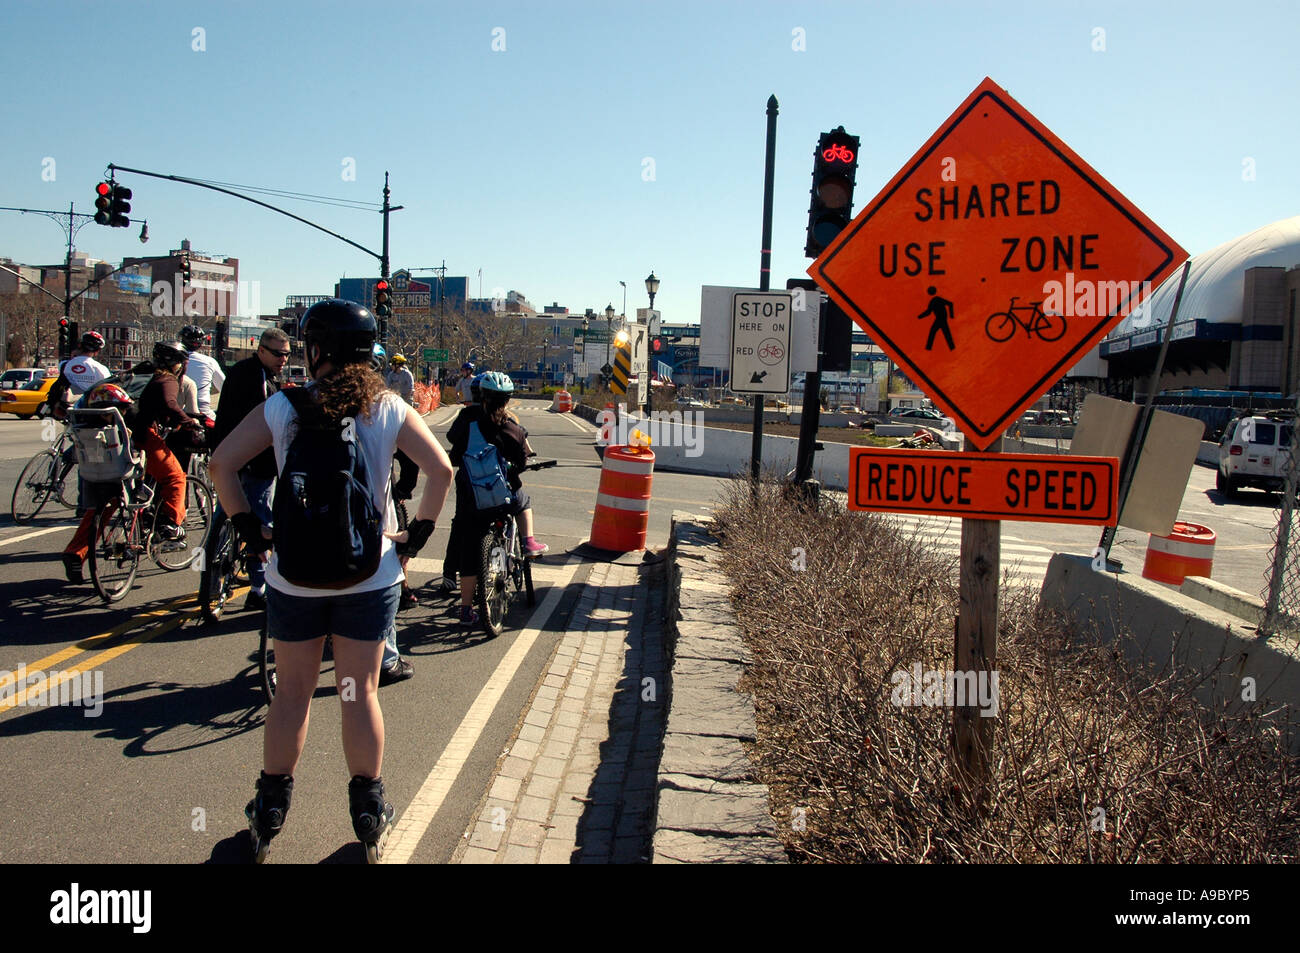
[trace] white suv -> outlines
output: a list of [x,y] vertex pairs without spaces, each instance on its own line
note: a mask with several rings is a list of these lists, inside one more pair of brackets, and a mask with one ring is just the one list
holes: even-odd
[[1225,429],[1219,448],[1219,459],[1216,489],[1228,496],[1234,496],[1241,487],[1254,487],[1270,492],[1280,492],[1283,487],[1283,477],[1290,450],[1294,420],[1290,417],[1273,417],[1251,416],[1232,420]]

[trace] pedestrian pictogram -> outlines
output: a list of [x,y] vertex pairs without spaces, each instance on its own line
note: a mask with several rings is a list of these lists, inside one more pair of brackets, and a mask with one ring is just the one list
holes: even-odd
[[982,450],[990,444],[1181,264],[1187,253],[1047,128],[991,80],[987,78],[833,241],[807,271],[814,279]]

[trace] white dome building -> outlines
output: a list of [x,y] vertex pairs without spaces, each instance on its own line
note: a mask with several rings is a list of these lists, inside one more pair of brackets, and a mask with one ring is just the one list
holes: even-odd
[[[1300,215],[1267,225],[1193,257],[1160,382],[1160,392],[1193,388],[1295,394],[1300,373],[1300,336],[1297,332],[1297,293],[1300,289]],[[1092,355],[1071,371],[1071,377],[1105,377],[1104,391],[1143,397],[1154,369],[1181,278],[1181,267],[1154,292],[1146,314],[1126,318]]]

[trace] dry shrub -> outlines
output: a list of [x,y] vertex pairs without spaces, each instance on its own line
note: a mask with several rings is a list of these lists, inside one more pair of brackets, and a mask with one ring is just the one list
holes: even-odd
[[[1194,696],[1202,676],[1130,661],[1116,644],[1101,644],[1037,608],[1036,592],[1004,585],[998,622],[999,714],[995,721],[991,775],[983,808],[962,797],[950,756],[952,709],[894,706],[891,674],[919,662],[924,670],[952,669],[957,594],[953,559],[881,517],[846,513],[824,500],[820,512],[802,510],[774,485],[735,482],[717,513],[714,530],[723,540],[724,565],[734,585],[732,600],[755,660],[745,687],[754,694],[759,733],[754,753],[761,778],[769,784],[782,838],[794,858],[833,862],[1284,862],[1296,859],[1300,825],[1300,774],[1288,751],[1290,722],[1255,711],[1207,710]],[[795,569],[796,547],[804,552],[805,570]]]

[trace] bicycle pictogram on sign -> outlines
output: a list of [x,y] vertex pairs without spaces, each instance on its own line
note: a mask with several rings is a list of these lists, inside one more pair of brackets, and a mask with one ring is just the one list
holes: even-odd
[[[995,342],[1004,342],[1011,339],[1015,334],[1017,327],[1022,328],[1030,339],[1036,335],[1043,341],[1050,342],[1058,340],[1067,332],[1066,316],[1049,312],[1044,312],[1041,307],[1043,301],[1032,301],[1027,304],[1016,306],[1017,296],[1012,296],[1007,311],[991,314],[986,322],[986,335]],[[1016,312],[1029,312],[1028,320],[1023,318]]]
[[854,157],[854,152],[842,143],[836,143],[823,151],[823,158],[828,162],[838,161],[851,162]]
[[758,357],[763,364],[770,366],[779,364],[785,356],[785,349],[782,343],[774,338],[768,338],[762,342],[758,351]]

